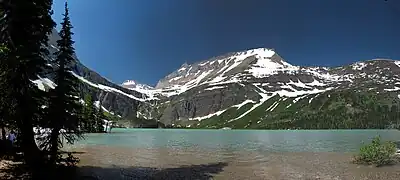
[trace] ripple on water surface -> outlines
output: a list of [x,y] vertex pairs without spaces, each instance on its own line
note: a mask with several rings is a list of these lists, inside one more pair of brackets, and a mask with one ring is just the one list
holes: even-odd
[[199,149],[212,150],[229,149],[230,151],[239,150],[275,152],[353,152],[357,151],[364,141],[370,141],[375,135],[381,135],[384,139],[398,141],[400,140],[400,131],[392,130],[303,130],[305,131],[295,130],[291,131],[277,130],[266,131],[260,130],[190,130],[128,129],[115,129],[111,134],[91,134],[87,135],[85,140],[80,141],[76,146],[101,145],[126,147],[135,148],[164,148],[166,147],[174,149]]

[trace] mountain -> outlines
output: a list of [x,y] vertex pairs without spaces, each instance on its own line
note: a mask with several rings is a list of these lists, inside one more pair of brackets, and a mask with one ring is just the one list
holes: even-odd
[[157,100],[140,104],[137,117],[158,120],[164,123],[179,126],[209,128],[231,127],[236,128],[383,128],[397,126],[399,117],[398,111],[400,83],[400,61],[381,59],[374,59],[337,67],[316,67],[298,66],[288,63],[272,49],[258,48],[243,51],[230,53],[192,64],[184,64],[178,69],[159,81],[154,89],[148,89],[140,92]]
[[[241,128],[282,129],[337,128],[386,128],[399,126],[400,108],[400,61],[384,59],[376,59],[356,62],[351,64],[335,67],[313,67],[292,65],[283,59],[274,49],[257,48],[243,51],[229,53],[192,64],[185,63],[179,68],[160,80],[154,88],[131,80],[126,81],[122,84],[115,84],[85,66],[75,56],[75,61],[71,65],[72,69],[71,73],[80,80],[80,96],[83,100],[84,94],[92,94],[97,104],[101,101],[103,108],[110,113],[129,121],[139,121],[143,124],[159,124],[155,121],[176,127],[207,128],[220,128],[224,127]],[[55,87],[50,74],[45,73],[34,81],[40,89],[44,90]],[[54,29],[50,39],[49,51],[53,52],[57,51],[56,41],[60,38]],[[49,55],[49,60],[55,58]],[[48,67],[54,66],[49,62]]]
[[[152,99],[145,94],[144,94],[137,91],[128,89],[109,81],[94,71],[88,68],[81,63],[76,56],[74,58],[75,60],[70,66],[72,69],[71,73],[75,76],[80,80],[79,89],[80,87],[80,97],[83,98],[87,94],[91,94],[94,98],[95,101],[102,102],[103,109],[104,109],[112,114],[118,115],[120,117],[130,119],[135,119],[137,115],[137,109],[139,104],[146,101]],[[32,81],[37,84],[39,89],[45,90],[52,88],[56,86],[52,80],[53,78],[51,74],[47,72],[40,76],[39,79]],[[60,37],[54,28],[49,40],[49,46],[48,48],[51,54],[57,51],[58,49],[56,41],[60,39]],[[52,54],[48,58],[49,62],[48,66],[53,68],[53,66],[50,60],[55,58]]]

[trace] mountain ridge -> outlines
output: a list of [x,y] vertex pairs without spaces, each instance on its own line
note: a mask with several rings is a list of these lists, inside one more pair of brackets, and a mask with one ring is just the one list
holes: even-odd
[[[160,80],[156,88],[148,92],[158,96],[158,104],[139,110],[141,118],[148,118],[147,114],[154,118],[168,124],[178,122],[191,123],[205,120],[223,115],[228,109],[236,107],[240,108],[252,103],[252,107],[233,118],[223,120],[230,122],[241,119],[277,96],[284,99],[293,98],[294,103],[306,97],[310,98],[310,103],[320,95],[329,92],[339,92],[351,89],[357,91],[367,92],[375,89],[377,93],[397,92],[400,88],[400,80],[398,74],[400,70],[400,61],[378,58],[366,61],[359,61],[338,67],[298,66],[288,63],[274,51],[264,48],[258,48],[232,53],[191,64],[184,64],[178,69]],[[315,95],[313,98],[307,97]],[[278,102],[273,103],[278,106]],[[271,107],[270,110],[276,109]]]
[[[297,65],[295,66],[302,67],[314,67],[319,68],[317,67],[324,68],[336,68],[353,64],[361,62],[376,61],[400,61],[400,60],[396,59],[385,58],[381,58],[377,57],[379,58],[368,59],[351,62],[347,64],[330,66],[326,66],[310,65]],[[211,60],[216,58],[223,57],[236,53],[243,52],[251,50],[262,49],[267,49],[276,50],[273,48],[265,48],[260,47],[256,48],[252,48],[240,51],[224,53],[224,55],[214,56],[211,57],[211,58],[195,62],[188,64],[190,63],[184,62],[178,69],[178,70],[182,68],[186,67],[203,63]],[[152,87],[152,89],[156,89],[157,83],[156,86],[147,85],[149,84],[137,83],[145,86]],[[125,81],[120,84],[123,85],[127,81],[132,81],[137,82],[134,80],[125,80]],[[176,71],[177,70],[170,72],[167,76],[171,74]]]
[[[395,114],[398,118],[398,110],[400,83],[400,61],[377,58],[375,60],[359,61],[346,65],[334,67],[302,66],[293,65],[284,60],[274,49],[257,48],[227,53],[191,64],[184,63],[180,68],[167,75],[158,82],[155,88],[132,81],[127,81],[121,84],[115,84],[85,66],[75,57],[75,61],[71,64],[72,74],[80,80],[80,97],[89,94],[93,96],[95,101],[102,104],[103,108],[110,113],[129,120],[142,119],[158,121],[168,125],[199,128],[219,128],[223,127],[242,128],[309,128],[317,125],[323,127],[387,127],[400,124],[397,119],[391,118],[390,122],[374,114],[383,110],[387,114]],[[51,76],[45,75],[34,81],[42,91],[54,87]],[[58,47],[54,43],[59,37],[52,32],[49,49],[51,53],[56,51]],[[367,114],[383,121],[382,126],[369,122],[364,122],[360,117],[372,121]],[[318,121],[322,116],[329,119],[330,126]],[[350,119],[343,123],[341,119],[331,118],[335,116]]]
[[[181,84],[171,84],[170,86],[160,87],[160,86],[162,79],[166,79],[170,78],[168,79],[174,81],[180,76],[175,75],[177,72],[186,70],[193,66],[201,66],[208,63],[213,63],[212,61],[219,58],[223,58],[233,54],[244,53],[251,51],[264,50],[272,50],[274,49],[260,48],[257,48],[253,49],[249,49],[241,51],[225,53],[224,55],[220,56],[216,56],[206,60],[204,60],[190,64],[185,63],[181,65],[179,69],[170,73],[160,80],[159,81],[156,86],[153,90],[155,91],[159,91],[163,89],[168,89]],[[368,62],[381,61],[388,61],[400,64],[400,61],[391,59],[381,58],[377,58],[369,60],[363,60],[354,62],[346,65],[328,67],[330,66],[312,66],[292,65],[290,64],[285,61],[274,51],[275,54],[280,57],[277,62],[284,64],[284,66],[289,67],[291,68],[287,69],[282,69],[284,70],[293,71],[297,71],[302,69],[303,68],[307,68],[311,69],[318,70],[318,69],[327,71],[328,69],[330,70],[339,68],[339,69],[344,67],[345,66],[357,66],[357,64],[360,64]],[[267,68],[263,69],[261,70],[267,70],[265,69]],[[265,71],[264,74],[265,76]],[[266,74],[269,75],[271,74]],[[338,78],[340,77],[335,77]],[[147,92],[142,92],[145,93]]]

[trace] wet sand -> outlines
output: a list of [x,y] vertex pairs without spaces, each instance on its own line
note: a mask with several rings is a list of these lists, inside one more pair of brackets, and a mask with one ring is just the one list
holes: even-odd
[[400,165],[386,166],[378,168],[371,166],[357,165],[350,163],[354,154],[348,153],[336,153],[328,152],[324,153],[300,152],[289,152],[269,153],[252,151],[234,152],[227,150],[209,151],[194,149],[176,149],[166,148],[150,149],[126,148],[103,146],[91,146],[83,148],[75,148],[81,160],[79,171],[82,175],[89,175],[96,176],[102,179],[167,179],[175,180],[182,179],[223,179],[232,180],[236,179],[240,180],[244,179],[283,180],[306,180],[310,179],[333,180],[361,180],[365,179],[378,180],[382,179],[389,180],[396,180],[400,179]]

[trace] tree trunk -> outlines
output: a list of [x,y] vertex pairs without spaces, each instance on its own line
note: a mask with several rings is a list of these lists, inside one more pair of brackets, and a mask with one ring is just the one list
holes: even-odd
[[31,175],[36,177],[40,175],[40,168],[43,167],[43,158],[42,160],[41,152],[36,143],[34,137],[33,128],[32,124],[26,123],[22,126],[20,135],[21,139],[21,148],[24,155],[24,158],[27,164],[32,170],[33,174]]
[[58,142],[59,132],[59,128],[54,128],[51,133],[50,142],[51,140],[50,157],[50,162],[52,165],[56,165],[57,158],[58,154]]
[[[42,169],[44,165],[44,160],[41,151],[37,145],[35,141],[35,135],[33,131],[32,117],[28,116],[28,114],[22,114],[22,116],[18,116],[16,117],[18,126],[20,131],[19,136],[21,141],[20,146],[21,144],[21,149],[23,153],[25,162],[32,171],[32,178],[34,179],[38,177],[42,177],[43,173]],[[18,112],[22,112],[24,111],[20,111]],[[20,108],[23,109],[25,108]]]
[[2,140],[6,140],[6,131],[4,126],[2,126],[1,129],[2,136]]

